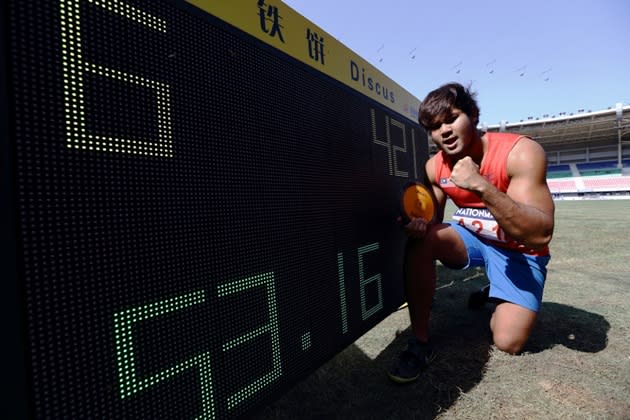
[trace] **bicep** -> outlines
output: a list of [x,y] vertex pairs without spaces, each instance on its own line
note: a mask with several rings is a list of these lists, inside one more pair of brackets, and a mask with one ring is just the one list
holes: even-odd
[[522,204],[533,207],[549,215],[553,216],[554,206],[553,200],[548,187],[546,179],[546,171],[547,165],[546,154],[540,145],[532,139],[523,139],[517,143],[508,158],[508,176],[510,176],[510,183],[506,194],[515,201]]

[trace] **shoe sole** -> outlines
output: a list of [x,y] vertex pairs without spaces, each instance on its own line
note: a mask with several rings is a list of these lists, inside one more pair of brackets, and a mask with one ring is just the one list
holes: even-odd
[[407,378],[401,377],[394,375],[389,372],[387,374],[389,378],[389,379],[398,384],[407,384],[415,381],[419,378],[420,374],[416,375],[415,377]]
[[401,384],[407,384],[415,381],[419,378],[421,373],[427,369],[429,364],[434,360],[436,356],[434,351],[431,355],[425,358],[425,365],[417,375],[413,377],[403,377],[395,375],[390,372],[387,372],[389,379],[396,383]]

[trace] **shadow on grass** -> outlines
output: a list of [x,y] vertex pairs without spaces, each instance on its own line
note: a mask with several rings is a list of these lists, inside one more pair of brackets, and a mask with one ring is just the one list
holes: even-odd
[[[468,295],[487,283],[486,277],[478,271],[469,270],[438,277],[448,279],[448,283],[438,284],[431,321],[432,339],[437,352],[437,357],[417,382],[405,385],[394,384],[387,378],[386,371],[395,361],[411,334],[406,316],[396,325],[382,323],[361,340],[361,349],[355,342],[292,389],[280,399],[264,408],[253,419],[433,419],[451,406],[463,392],[467,392],[481,382],[490,355],[491,341],[489,322],[492,311],[490,306],[474,311],[467,310]],[[596,352],[605,348],[610,325],[602,316],[558,303],[544,302],[538,323],[525,349],[529,352],[539,352],[559,344],[582,352]],[[384,349],[369,349],[370,337],[391,337],[391,343]],[[365,354],[378,354],[374,360]]]
[[533,353],[539,352],[553,347],[557,345],[562,345],[572,350],[593,353],[603,350],[606,346],[610,325],[603,316],[567,305],[551,302],[543,302],[536,326],[524,350]]
[[[264,408],[253,419],[404,419],[433,418],[456,400],[462,391],[466,392],[480,382],[489,357],[490,339],[488,324],[491,313],[490,308],[472,312],[467,309],[468,295],[486,282],[476,275],[473,281],[461,283],[451,277],[448,284],[438,285],[432,319],[432,337],[437,353],[437,357],[417,382],[401,386],[390,381],[386,372],[398,357],[411,334],[405,308],[399,315],[401,322],[393,324],[380,324],[361,340],[361,348],[355,342],[292,389],[280,399]],[[385,336],[386,348],[370,348],[370,339],[373,335]],[[365,354],[378,354],[373,360]]]

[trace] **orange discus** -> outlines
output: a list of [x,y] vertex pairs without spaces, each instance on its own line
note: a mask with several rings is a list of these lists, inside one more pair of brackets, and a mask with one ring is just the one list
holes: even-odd
[[432,195],[426,186],[415,182],[411,182],[404,187],[401,198],[401,205],[403,216],[410,220],[414,218],[422,217],[427,222],[433,221],[435,217],[435,204]]

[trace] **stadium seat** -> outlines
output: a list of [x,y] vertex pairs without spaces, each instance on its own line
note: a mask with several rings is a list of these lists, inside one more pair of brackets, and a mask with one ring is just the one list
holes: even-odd
[[615,174],[620,174],[622,169],[618,167],[618,163],[615,159],[615,161],[589,162],[579,163],[576,165],[579,171],[582,176],[606,175]]
[[569,164],[558,164],[556,165],[549,165],[547,171],[547,178],[562,178],[571,177],[572,173]]

